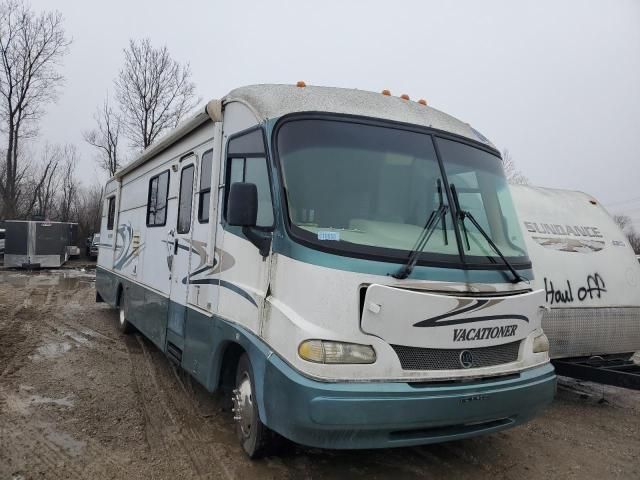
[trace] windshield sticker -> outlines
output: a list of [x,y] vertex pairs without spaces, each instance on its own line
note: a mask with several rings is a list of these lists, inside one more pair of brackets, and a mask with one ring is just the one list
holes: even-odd
[[320,231],[317,233],[318,239],[318,240],[339,241],[340,239],[340,233],[335,231]]

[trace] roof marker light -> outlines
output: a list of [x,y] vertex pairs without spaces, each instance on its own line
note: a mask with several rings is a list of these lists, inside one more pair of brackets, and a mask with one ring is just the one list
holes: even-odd
[[383,89],[381,93],[386,96],[390,96],[391,94],[390,90],[386,89]]
[[303,81],[298,81],[296,84],[297,87],[302,88],[306,87],[306,83]]
[[427,101],[425,99],[421,99],[417,101],[419,102],[418,103],[424,106],[427,106]]
[[411,99],[410,98],[409,95],[405,94],[403,94],[399,97],[402,99],[407,101]]

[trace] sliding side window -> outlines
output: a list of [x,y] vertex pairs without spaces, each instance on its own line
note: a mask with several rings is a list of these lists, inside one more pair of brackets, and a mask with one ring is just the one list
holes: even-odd
[[107,199],[107,230],[113,230],[115,217],[115,197],[112,196]]
[[169,170],[167,170],[151,178],[149,182],[149,187],[147,209],[147,219],[146,223],[148,227],[162,226],[166,225],[168,197],[169,183]]
[[198,221],[201,223],[208,223],[209,219],[209,214],[211,190],[212,161],[213,157],[213,151],[208,149],[202,156],[201,164],[200,181],[198,208]]
[[193,198],[194,169],[194,165],[190,165],[183,168],[181,174],[179,198],[178,216],[177,225],[177,232],[180,234],[184,234],[190,231],[191,218]]
[[[227,165],[226,198],[228,195],[230,185],[237,182],[244,182],[253,183],[257,186],[258,202],[257,227],[265,229],[273,228],[274,220],[270,181],[263,137],[261,129],[255,129],[247,133],[234,137],[228,142],[227,153]],[[226,199],[224,212],[226,213]]]

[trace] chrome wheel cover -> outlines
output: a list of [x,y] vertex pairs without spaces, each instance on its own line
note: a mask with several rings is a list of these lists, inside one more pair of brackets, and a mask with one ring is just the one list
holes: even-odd
[[234,419],[238,424],[244,438],[248,438],[251,434],[252,427],[254,422],[253,395],[250,378],[248,372],[243,372],[242,377],[233,393],[233,405]]

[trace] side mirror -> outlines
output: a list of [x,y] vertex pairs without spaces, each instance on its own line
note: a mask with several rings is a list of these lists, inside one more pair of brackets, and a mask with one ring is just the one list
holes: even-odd
[[257,221],[258,201],[257,188],[255,184],[251,183],[238,182],[232,184],[229,191],[229,195],[227,205],[227,223],[232,226],[251,227],[255,227]]

